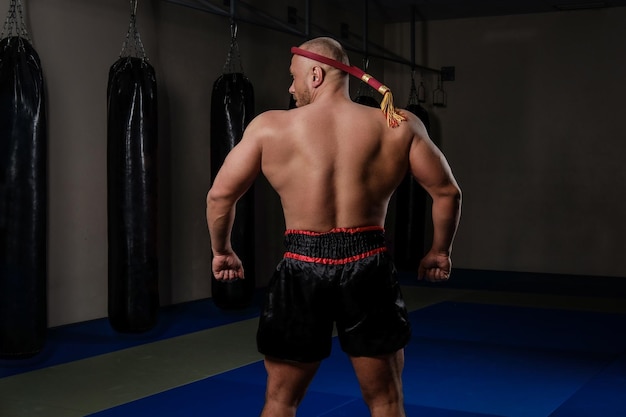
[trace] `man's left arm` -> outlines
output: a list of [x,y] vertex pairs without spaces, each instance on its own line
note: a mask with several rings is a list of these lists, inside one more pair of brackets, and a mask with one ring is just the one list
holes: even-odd
[[432,246],[421,262],[418,273],[419,278],[434,281],[447,280],[451,271],[451,262],[450,258],[453,242],[459,222],[461,210],[461,191],[453,175],[446,158],[430,139],[421,124],[417,124],[416,134],[411,147],[410,156],[411,172],[420,184],[430,195],[433,201],[432,209],[433,237]]
[[231,244],[231,233],[235,216],[235,207],[237,202],[250,187],[260,172],[261,160],[261,149],[257,139],[255,139],[253,125],[251,124],[241,140],[229,153],[215,178],[207,196],[206,217],[211,240],[211,244],[213,255],[213,273],[216,279],[228,279],[243,278],[243,270],[241,262],[233,250]]

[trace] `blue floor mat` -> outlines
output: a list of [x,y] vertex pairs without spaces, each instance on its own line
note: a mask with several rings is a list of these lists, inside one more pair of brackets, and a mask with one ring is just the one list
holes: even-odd
[[[152,417],[160,417],[183,416],[187,417],[226,416],[255,416],[259,415],[263,405],[265,388],[264,383],[265,375],[260,379],[255,377],[246,382],[248,378],[245,368],[239,375],[247,379],[234,381],[229,377],[225,378],[221,375],[199,381],[155,395],[116,407],[89,415],[89,417],[118,417],[150,415]],[[341,395],[322,393],[310,391],[305,399],[298,415],[300,417],[313,417],[321,415],[330,409],[338,408],[354,400],[354,398]],[[258,364],[251,368],[258,367]]]
[[414,312],[413,333],[421,337],[437,339],[483,342],[496,345],[513,346],[530,349],[537,348],[573,352],[573,351],[617,354],[626,351],[626,332],[616,330],[626,324],[626,315],[594,312],[520,307],[452,302],[445,302]]
[[259,316],[262,292],[258,291],[255,295],[252,305],[246,309],[229,311],[220,310],[210,298],[160,308],[157,325],[152,329],[140,334],[124,334],[114,331],[106,318],[56,327],[48,330],[46,344],[41,352],[32,358],[16,360],[0,359],[0,378],[78,360],[186,334]]
[[[626,402],[617,400],[624,394],[626,367],[626,315],[445,302],[411,313],[413,337],[406,350],[404,385],[407,416],[456,417],[571,417],[626,416]],[[237,416],[258,415],[262,406],[265,378],[263,363],[259,362],[226,373],[92,415],[114,417],[149,414],[153,416],[178,415],[221,415],[221,411]],[[360,391],[349,361],[334,340],[332,355],[321,366],[299,410],[298,417],[368,417],[368,412],[360,397]]]
[[[435,407],[447,404],[459,409],[484,412],[511,417],[528,417],[547,416],[579,392],[584,392],[589,381],[619,358],[626,357],[626,334],[622,330],[626,325],[626,315],[504,306],[446,302],[415,312],[411,317],[415,336],[406,350],[407,361],[404,377],[405,394],[410,401],[416,399],[421,404]],[[618,415],[626,416],[626,402],[611,401],[614,414],[591,412],[580,416]],[[623,387],[616,383],[605,387],[609,395],[619,398]],[[591,395],[584,399],[591,409],[599,405],[600,399]],[[570,416],[566,412],[559,417]]]
[[[89,415],[88,417],[118,417],[148,415],[152,417],[170,417],[176,415],[191,417],[211,415],[258,416],[263,406],[265,373],[262,362],[259,362],[210,378],[199,381],[158,394]],[[359,395],[351,395],[327,373],[329,366],[324,366],[320,371],[298,410],[298,417],[369,417],[369,412]],[[488,414],[428,407],[418,405],[406,404],[407,416],[454,417],[503,417]],[[338,393],[328,392],[337,388]]]
[[622,355],[619,359],[612,363],[585,385],[574,395],[555,411],[549,417],[586,417],[591,416],[614,417],[622,417],[626,416],[626,400],[624,396],[626,393],[626,355]]
[[[434,408],[409,404],[405,404],[405,412],[408,417],[505,417],[503,416],[497,416],[489,414],[468,412],[464,411]],[[319,417],[370,417],[369,411],[364,403],[359,399],[325,413],[317,415]]]

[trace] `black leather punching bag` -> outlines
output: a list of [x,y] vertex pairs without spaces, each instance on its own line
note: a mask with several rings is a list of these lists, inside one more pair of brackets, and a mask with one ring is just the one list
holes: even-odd
[[[356,97],[352,100],[356,103],[371,107],[378,108],[380,107],[380,103],[374,98],[372,94],[375,91],[367,85],[361,84],[360,83],[356,93]],[[361,88],[364,88],[366,92],[362,92]]]
[[[126,333],[139,333],[149,330],[157,323],[159,304],[158,276],[157,211],[157,152],[158,148],[157,89],[155,71],[145,57],[122,56],[110,68],[108,84],[107,164],[108,194],[108,311],[110,324],[116,331]],[[131,28],[135,18],[131,17]]]
[[[40,352],[45,344],[47,324],[47,152],[47,133],[44,82],[39,57],[26,36],[10,36],[0,40],[0,357],[14,359],[27,358]],[[15,19],[15,9],[21,9],[21,2],[11,1],[11,7]],[[26,35],[23,27],[21,35]]]
[[[229,151],[241,140],[245,128],[254,117],[254,94],[253,87],[248,78],[244,75],[240,65],[236,73],[231,60],[238,53],[236,40],[233,35],[231,42],[231,52],[223,74],[214,82],[211,100],[211,125],[210,132],[211,162],[211,180],[213,181]],[[212,276],[211,284],[213,301],[221,309],[243,309],[251,304],[255,288],[255,281],[254,270],[255,266],[254,199],[254,185],[246,193],[237,203],[235,220],[232,231],[232,247],[242,261],[245,273],[245,278],[231,281],[219,281]]]
[[380,105],[376,99],[373,96],[364,94],[366,95],[357,95],[353,101],[357,103],[371,107],[377,108],[381,106]]
[[416,115],[422,122],[428,131],[430,131],[430,123],[429,116],[427,111],[424,107],[419,104],[415,103],[417,104],[410,104],[406,106],[406,110],[407,110]]
[[[409,271],[417,271],[421,259],[425,251],[424,244],[424,239],[426,223],[426,211],[427,193],[415,180],[409,172],[396,191],[395,229],[394,238],[394,262],[399,269]],[[429,120],[427,111],[420,105],[416,98],[416,92],[414,82],[406,110],[412,112],[421,119],[428,131],[429,128]]]

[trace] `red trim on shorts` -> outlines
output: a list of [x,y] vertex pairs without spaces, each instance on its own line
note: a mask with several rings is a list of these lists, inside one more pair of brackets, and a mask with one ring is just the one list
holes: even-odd
[[337,259],[328,258],[312,257],[294,253],[292,252],[286,252],[284,255],[285,258],[289,258],[306,262],[329,265],[343,265],[348,263],[353,262],[387,251],[387,247],[381,247],[363,253],[345,258]]
[[384,231],[384,228],[380,226],[363,226],[359,227],[337,228],[330,229],[328,232],[319,232],[293,229],[289,229],[285,231],[285,235],[292,234],[299,234],[311,236],[318,236],[333,233],[351,233],[351,234],[370,231]]

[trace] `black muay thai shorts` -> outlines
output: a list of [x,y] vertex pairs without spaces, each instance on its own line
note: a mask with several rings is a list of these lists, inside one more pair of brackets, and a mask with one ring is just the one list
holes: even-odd
[[316,362],[328,357],[331,353],[333,324],[336,325],[341,348],[349,355],[373,357],[393,353],[407,344],[410,337],[410,324],[393,263],[387,251],[383,229],[379,227],[359,227],[361,228],[338,229],[325,233],[289,230],[284,234],[287,251],[275,271],[269,284],[257,334],[257,344],[259,352],[270,357],[301,362]]

